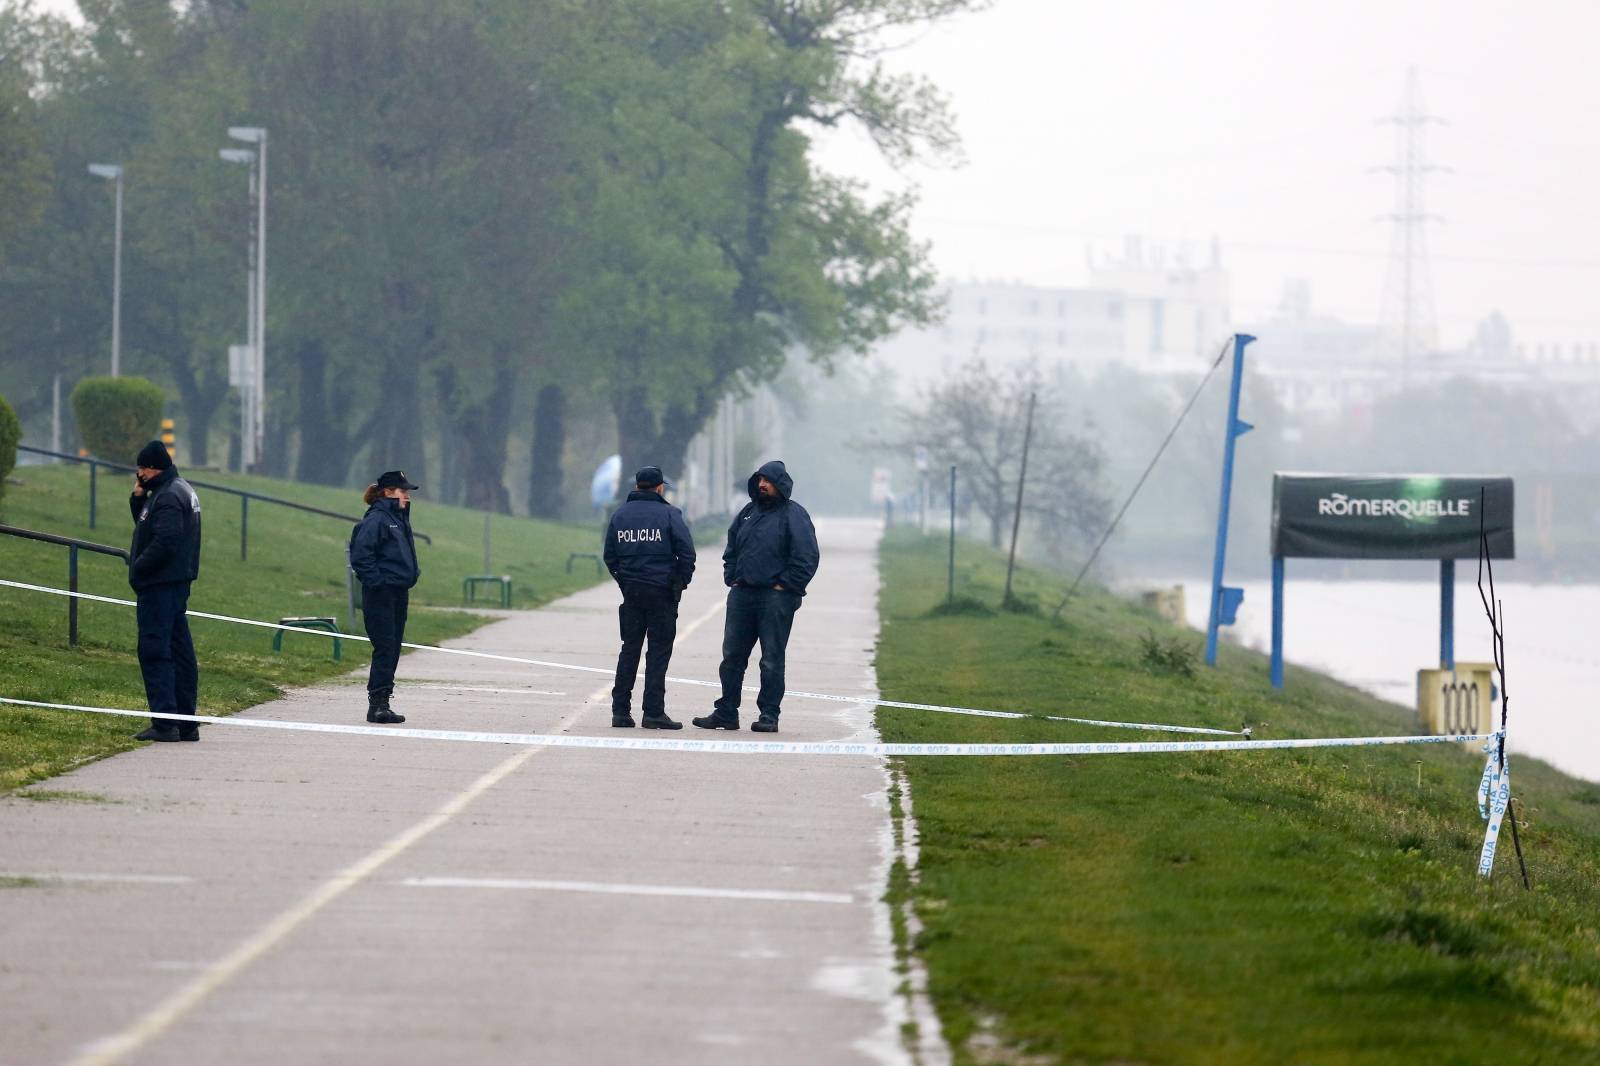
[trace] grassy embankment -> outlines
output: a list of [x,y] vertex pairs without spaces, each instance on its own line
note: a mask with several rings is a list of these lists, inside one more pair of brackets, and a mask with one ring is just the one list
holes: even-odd
[[[1534,891],[1522,889],[1507,831],[1492,883],[1474,873],[1483,832],[1474,797],[1483,762],[1476,745],[1419,747],[1025,758],[902,760],[922,843],[916,882],[897,877],[923,927],[912,948],[927,965],[934,1002],[959,1063],[1223,1063],[1600,1062],[1600,789],[1527,758],[1516,761],[1515,788]],[[1098,589],[1072,603],[1059,626],[1041,614],[936,612],[945,595],[945,542],[897,533],[884,542],[879,674],[885,697],[1098,718],[1237,728],[1248,720],[1261,738],[1414,733],[1414,714],[1291,666],[1283,694],[1271,693],[1264,656],[1227,646],[1216,669],[1183,670],[1204,641]],[[949,741],[1194,739],[1176,735],[879,709],[884,739]],[[962,544],[957,593],[997,606],[1004,577],[1004,557]],[[1021,592],[1053,607],[1062,590],[1056,581],[1024,570]]]
[[[191,609],[272,621],[289,616],[334,616],[348,629],[344,559],[351,524],[260,503],[249,506],[249,561],[239,559],[240,510],[237,497],[202,491],[204,534],[201,577],[192,594]],[[80,646],[69,648],[65,598],[0,587],[0,695],[43,701],[132,708],[144,707],[132,608],[86,602],[80,605]],[[192,619],[201,668],[201,713],[226,714],[272,699],[282,687],[304,685],[364,667],[370,650],[364,642],[343,642],[343,662],[334,663],[328,639],[288,633],[281,655],[272,653],[270,630]],[[482,571],[482,513],[430,504],[424,492],[415,501],[415,526],[435,542],[417,545],[424,576],[413,594],[407,640],[428,644],[468,632],[484,622],[482,615],[415,608],[461,606],[461,578]],[[131,748],[138,724],[130,719],[0,706],[0,792],[26,785],[85,761]],[[131,535],[126,476],[101,476],[97,529],[87,527],[87,467],[19,467],[0,507],[0,522],[126,548]],[[580,559],[569,576],[564,568],[569,552],[597,552],[598,532],[581,527],[499,516],[493,522],[495,572],[514,577],[516,607],[534,607],[598,581],[592,562]],[[67,549],[0,535],[0,577],[60,588],[67,587]],[[209,473],[197,477],[355,516],[365,511],[357,491]],[[116,558],[80,552],[81,591],[131,599],[123,564]]]

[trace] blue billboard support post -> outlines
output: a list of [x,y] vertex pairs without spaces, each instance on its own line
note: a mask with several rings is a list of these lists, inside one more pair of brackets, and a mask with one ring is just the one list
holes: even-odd
[[1455,670],[1454,650],[1454,603],[1455,561],[1451,559],[1442,559],[1440,565],[1440,669]]
[[1245,346],[1256,340],[1253,336],[1235,333],[1233,365],[1225,438],[1218,524],[1214,558],[1205,661],[1208,666],[1216,666],[1218,628],[1222,625],[1232,625],[1236,619],[1237,610],[1243,599],[1243,589],[1222,586],[1228,532],[1235,445],[1236,439],[1254,427],[1238,418]]
[[1272,687],[1276,689],[1282,689],[1284,685],[1283,646],[1283,600],[1285,580],[1285,570],[1284,557],[1275,554],[1272,559],[1272,598],[1270,675]]

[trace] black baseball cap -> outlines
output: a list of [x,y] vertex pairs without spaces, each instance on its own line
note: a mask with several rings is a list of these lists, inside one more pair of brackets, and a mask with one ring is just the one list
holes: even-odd
[[666,480],[660,468],[655,466],[647,466],[638,470],[635,477],[636,485],[646,488],[652,488],[658,485],[664,485],[671,489],[671,483]]
[[400,488],[409,491],[416,491],[421,487],[411,482],[401,470],[383,472],[378,478],[376,484],[379,489]]

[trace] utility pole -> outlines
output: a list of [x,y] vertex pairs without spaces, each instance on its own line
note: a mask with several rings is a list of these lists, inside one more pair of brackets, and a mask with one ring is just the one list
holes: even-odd
[[1029,398],[1019,476],[1012,534],[1011,539],[1005,590],[1002,603],[1009,606],[1012,600],[1012,586],[1017,543],[1020,527],[1020,521],[1031,438],[1031,429],[1037,396],[1036,392],[1031,392]]
[[252,445],[247,451],[242,444],[241,455],[250,454],[258,460],[262,454],[265,410],[265,324],[266,284],[267,165],[268,132],[264,127],[237,126],[228,128],[229,138],[255,145],[256,187],[255,280],[253,362],[253,378],[249,404],[250,414],[248,437]]
[[90,164],[87,169],[90,174],[114,182],[114,234],[112,328],[111,349],[111,377],[120,377],[120,315],[122,276],[123,189],[124,169],[121,164]]
[[956,515],[957,465],[951,464],[949,471],[949,489],[948,493],[949,511],[948,570],[947,604],[953,606],[955,573]]
[[257,352],[257,299],[259,294],[257,265],[258,241],[256,225],[258,192],[257,153],[252,149],[227,148],[219,150],[219,157],[226,162],[246,165],[248,169],[248,203],[250,210],[247,245],[247,303],[246,340],[244,345],[230,347],[230,385],[239,390],[240,406],[239,473],[248,473],[256,463],[256,437],[254,432]]
[[1424,205],[1424,186],[1427,174],[1448,172],[1448,168],[1427,163],[1424,138],[1427,125],[1444,125],[1445,121],[1424,111],[1417,69],[1408,68],[1405,92],[1398,112],[1377,121],[1396,127],[1396,155],[1394,164],[1373,169],[1394,176],[1394,211],[1376,219],[1391,223],[1391,248],[1381,316],[1381,332],[1389,355],[1398,359],[1401,383],[1404,388],[1413,361],[1437,347],[1437,333],[1425,229],[1429,222],[1443,222],[1440,216],[1428,214]]

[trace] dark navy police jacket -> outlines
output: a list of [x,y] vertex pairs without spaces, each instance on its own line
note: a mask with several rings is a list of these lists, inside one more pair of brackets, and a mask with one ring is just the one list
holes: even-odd
[[192,582],[198,578],[201,547],[201,512],[199,499],[192,487],[178,476],[175,468],[169,467],[145,484],[145,495],[130,495],[130,506],[135,525],[130,551],[129,582],[134,591],[142,591],[159,585]]
[[[781,461],[772,461],[763,465],[747,482],[752,503],[744,507],[734,519],[729,529],[727,546],[723,555],[725,583],[730,586],[742,585],[757,588],[771,588],[778,584],[803,596],[819,565],[820,551],[812,520],[804,508],[790,499],[794,482]],[[764,475],[778,489],[778,499],[768,502],[759,497],[758,482]]]
[[696,556],[691,533],[680,509],[670,504],[656,491],[635,489],[612,516],[605,534],[603,557],[608,570],[620,585],[639,584],[681,589],[689,585],[695,568]]
[[349,548],[350,567],[363,586],[385,586],[409,589],[415,586],[420,576],[413,535],[409,522],[409,509],[401,507],[398,500],[390,497],[380,497],[371,505],[360,523],[354,527]]

